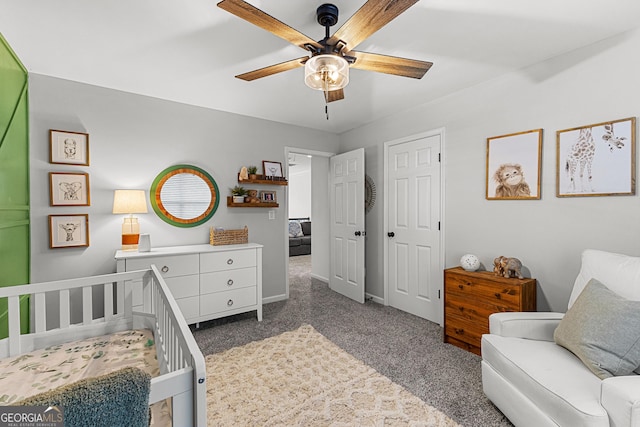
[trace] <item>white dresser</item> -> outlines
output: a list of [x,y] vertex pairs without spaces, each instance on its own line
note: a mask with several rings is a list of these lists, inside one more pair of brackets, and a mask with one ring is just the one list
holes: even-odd
[[[192,324],[249,311],[257,310],[257,320],[262,321],[262,245],[251,243],[234,245],[214,246],[207,244],[152,248],[150,252],[125,251],[119,250],[115,256],[118,272],[145,269],[154,263],[160,271],[178,304],[188,324]],[[134,287],[133,302],[134,308],[142,304],[142,286]]]

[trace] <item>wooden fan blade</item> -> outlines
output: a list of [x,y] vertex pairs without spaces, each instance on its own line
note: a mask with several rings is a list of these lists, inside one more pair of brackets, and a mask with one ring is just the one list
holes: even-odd
[[401,76],[419,79],[423,77],[426,72],[430,69],[433,63],[424,61],[410,59],[370,53],[356,51],[352,51],[347,54],[356,58],[355,63],[350,67],[360,69]]
[[325,96],[325,101],[328,103],[344,99],[344,90],[342,89],[338,89],[332,91],[324,92]]
[[328,42],[329,45],[334,45],[341,40],[346,44],[346,49],[351,50],[371,35],[401,14],[419,0],[369,0],[331,36]]
[[275,74],[297,68],[304,66],[304,63],[310,58],[306,57],[299,58],[284,62],[259,69],[245,73],[235,76],[237,78],[247,81],[252,81],[257,79]]
[[228,12],[253,24],[285,40],[306,50],[305,45],[309,44],[319,49],[323,48],[320,44],[312,39],[248,3],[242,0],[223,0],[216,5]]

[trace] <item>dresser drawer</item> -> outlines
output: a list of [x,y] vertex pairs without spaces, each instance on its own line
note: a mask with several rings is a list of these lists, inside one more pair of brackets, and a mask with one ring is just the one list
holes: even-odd
[[199,303],[200,299],[198,295],[194,297],[190,297],[186,298],[176,299],[179,308],[186,320],[197,318],[199,315]]
[[[165,281],[173,297],[177,300],[181,298],[198,296],[199,292],[199,275],[190,275],[188,276],[183,276],[172,278],[166,278]],[[133,306],[141,306],[143,299],[142,297],[143,293],[143,285],[141,280],[132,281],[133,290],[132,294],[133,296]]]
[[445,327],[445,335],[466,343],[470,344],[475,347],[480,348],[482,335],[488,333],[488,321],[486,318],[484,322],[478,323],[459,318],[455,316],[450,316],[447,320]]
[[256,303],[256,287],[248,287],[239,289],[202,295],[200,297],[200,316],[206,316],[212,314],[222,313],[223,312],[257,304]]
[[476,301],[482,300],[486,302],[491,302],[498,305],[511,308],[514,310],[519,310],[521,301],[520,292],[520,286],[516,284],[489,283],[488,281],[481,279],[477,279],[469,280],[461,276],[449,275],[445,282],[445,290],[446,294]]
[[256,266],[256,250],[248,249],[244,250],[222,252],[204,253],[200,254],[200,272],[203,273],[219,271],[232,269],[236,269]]
[[200,274],[200,293],[205,294],[224,291],[252,286],[256,286],[257,282],[256,271],[256,267],[247,268],[207,273]]
[[491,313],[510,311],[515,311],[506,305],[501,300],[475,299],[468,298],[468,295],[461,296],[456,294],[449,293],[446,295],[444,308],[445,310],[445,315],[454,314],[472,320],[476,320],[487,319]]
[[164,278],[187,275],[199,273],[199,261],[198,254],[188,254],[186,255],[162,256],[156,257],[134,258],[126,260],[126,271],[131,271],[144,269],[148,269],[151,264],[155,264],[158,269]]
[[172,294],[176,300],[183,298],[197,296],[199,295],[199,275],[188,275],[186,276],[182,276],[169,278],[165,279],[165,283],[166,282]]

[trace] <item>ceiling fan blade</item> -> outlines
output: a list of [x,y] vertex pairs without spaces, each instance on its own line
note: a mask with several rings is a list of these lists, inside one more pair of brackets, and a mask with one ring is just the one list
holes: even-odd
[[342,89],[338,89],[336,90],[324,92],[325,96],[325,101],[328,103],[344,99],[344,90]]
[[248,3],[242,0],[223,0],[217,4],[218,7],[267,31],[306,50],[305,45],[311,45],[319,49],[323,48],[320,44],[312,39]]
[[304,64],[308,59],[308,57],[303,57],[284,62],[259,69],[245,73],[235,76],[237,78],[247,81],[252,81],[257,79],[275,74],[297,68],[304,66]]
[[401,14],[419,0],[369,0],[331,36],[328,42],[329,45],[336,45],[341,39],[346,45],[346,49],[351,50],[371,35]]
[[433,63],[424,61],[410,59],[370,53],[356,51],[352,51],[347,54],[356,58],[355,63],[350,67],[365,70],[419,79],[423,77],[426,72],[430,69]]

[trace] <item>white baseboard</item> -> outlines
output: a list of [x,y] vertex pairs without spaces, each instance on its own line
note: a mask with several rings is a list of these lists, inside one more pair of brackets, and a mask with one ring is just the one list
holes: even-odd
[[311,278],[319,280],[323,282],[328,283],[329,282],[328,278],[312,273],[310,274]]
[[379,304],[384,305],[384,298],[381,298],[377,296],[367,293],[365,293],[365,300],[367,300],[369,299]]
[[263,298],[262,301],[263,304],[267,304],[275,302],[287,300],[286,294],[282,294],[280,295],[279,295]]

